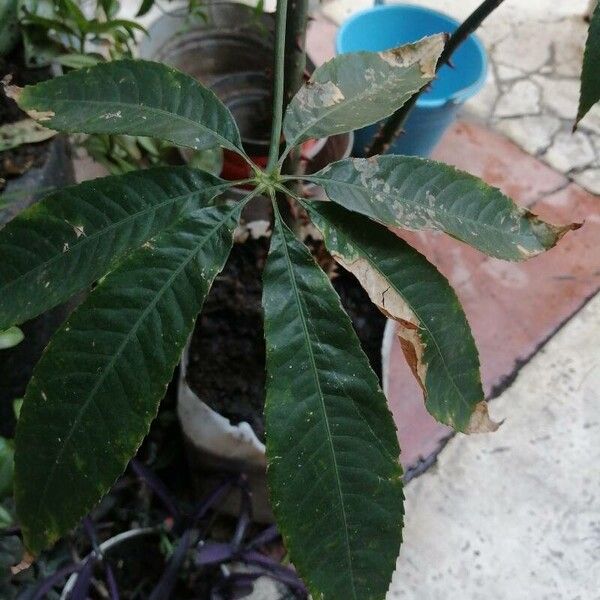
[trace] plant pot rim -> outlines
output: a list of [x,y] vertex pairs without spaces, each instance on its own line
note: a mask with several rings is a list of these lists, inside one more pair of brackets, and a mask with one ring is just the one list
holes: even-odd
[[185,437],[191,442],[196,450],[203,454],[209,463],[219,464],[225,468],[255,471],[266,469],[265,446],[248,423],[243,421],[234,425],[225,417],[210,407],[192,390],[187,381],[186,375],[191,337],[183,352],[177,391],[177,411]]

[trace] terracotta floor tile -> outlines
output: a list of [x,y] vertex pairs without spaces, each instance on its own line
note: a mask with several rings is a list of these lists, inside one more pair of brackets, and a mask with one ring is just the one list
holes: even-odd
[[425,407],[423,400],[422,392],[405,360],[399,344],[393,343],[390,354],[390,363],[394,376],[389,378],[389,387],[387,391],[388,403],[396,424],[401,448],[401,458],[402,466],[406,469],[417,464],[421,458],[425,458],[435,452],[438,448],[441,440],[445,438],[452,430],[438,423],[430,416]]
[[[586,220],[583,227],[566,235],[557,246],[543,255],[522,263],[509,263],[486,257],[461,243],[439,234],[406,232],[400,234],[426,255],[452,283],[464,307],[480,352],[483,384],[487,395],[513,374],[561,324],[579,309],[600,287],[600,199],[574,184],[568,184],[565,179],[500,136],[471,123],[458,122],[446,135],[435,153],[437,158],[482,177],[490,184],[501,188],[521,205],[532,205],[532,210],[549,221],[561,224]],[[392,346],[390,368],[394,375],[389,384],[389,402],[399,431],[403,465],[409,466],[434,451],[447,433],[447,428],[438,425],[424,410],[421,391],[414,382],[397,343]],[[511,415],[494,415],[507,418]]]
[[465,121],[458,121],[447,131],[433,153],[432,158],[452,165],[479,177],[491,185],[499,188],[506,194],[522,205],[528,205],[543,195],[554,191],[567,183],[566,178],[532,156],[526,153],[505,137],[473,122]]
[[337,30],[337,26],[319,12],[317,10],[307,29],[307,53],[315,66],[319,66],[335,56],[335,38]]

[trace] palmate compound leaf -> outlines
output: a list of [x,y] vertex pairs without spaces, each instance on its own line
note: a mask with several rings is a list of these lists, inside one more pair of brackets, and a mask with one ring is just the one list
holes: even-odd
[[404,241],[382,226],[329,202],[304,203],[314,224],[322,234],[327,248],[334,258],[346,269],[355,275],[377,307],[398,323],[397,330],[403,350],[416,377],[424,392],[427,409],[437,420],[465,433],[494,431],[498,426],[489,419],[480,377],[478,352],[466,318],[455,293],[447,281],[427,259]]
[[242,147],[238,128],[231,114],[214,93],[189,76],[163,64],[140,60],[125,59],[103,63],[74,71],[66,75],[23,88],[8,86],[7,91],[30,116],[51,129],[71,133],[89,133],[120,134],[152,137],[197,150],[219,145],[240,153]]
[[267,391],[265,409],[267,440],[268,478],[273,508],[292,561],[308,584],[313,597],[328,600],[383,600],[393,572],[401,541],[403,498],[399,451],[394,424],[379,385],[340,302],[327,277],[316,264],[305,246],[297,240],[279,218],[272,236],[270,254],[265,268],[263,299],[267,356]]
[[15,495],[18,514],[27,545],[34,553],[46,547],[71,528],[100,500],[124,469],[145,436],[214,278],[221,270],[231,249],[233,233],[242,204],[233,207],[224,206],[203,208],[183,218],[174,226],[150,241],[122,263],[102,281],[55,335],[35,370],[27,390],[17,427],[15,465]]
[[600,99],[600,78],[598,74],[600,66],[600,3],[598,3],[593,12],[583,58],[583,64],[581,78],[581,88],[579,106],[575,124],[577,124]]
[[434,78],[437,61],[442,53],[446,39],[445,34],[438,34],[423,39],[413,44],[409,44],[383,52],[362,52],[343,54],[320,66],[289,103],[283,122],[283,131],[289,147],[294,146],[310,138],[318,138],[347,132],[376,122],[389,116],[399,108],[412,96]]
[[93,180],[57,191],[24,212],[0,230],[0,330],[25,321],[65,301],[103,275],[118,260],[173,223],[184,211],[206,205],[223,187],[223,182],[209,174],[184,167],[159,167],[139,172]]
[[553,247],[566,232],[579,227],[575,225],[559,227],[544,222],[525,209],[519,207],[499,190],[488,185],[480,179],[442,163],[417,157],[388,155],[362,159],[346,159],[333,163],[314,175],[309,175],[304,178],[322,186],[330,200],[350,210],[367,216],[385,225],[414,230],[440,230],[493,257],[515,261],[531,258]]

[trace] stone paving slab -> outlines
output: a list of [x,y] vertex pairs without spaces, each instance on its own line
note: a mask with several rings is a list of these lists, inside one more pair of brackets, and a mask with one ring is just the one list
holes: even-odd
[[[512,263],[490,258],[462,243],[435,232],[404,232],[400,235],[426,255],[450,281],[464,307],[480,353],[483,384],[486,395],[494,395],[558,328],[600,289],[600,200],[520,149],[507,139],[475,123],[458,122],[443,138],[433,157],[478,176],[511,196],[518,204],[529,207],[546,219],[557,224],[585,221],[583,227],[566,235],[556,247],[542,255],[521,263]],[[399,343],[392,343],[388,398],[398,429],[404,467],[411,467],[437,450],[449,434],[449,429],[438,424],[425,412],[421,393],[404,361]]]
[[434,467],[407,486],[404,542],[387,599],[442,600],[600,600],[600,479],[597,472],[600,459],[600,295],[575,316],[522,370],[514,384],[490,404],[490,412],[494,419],[506,419],[500,430],[494,434],[453,437]]

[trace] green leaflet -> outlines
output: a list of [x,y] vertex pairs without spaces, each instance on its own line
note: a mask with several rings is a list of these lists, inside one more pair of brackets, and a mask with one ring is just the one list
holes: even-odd
[[593,13],[589,28],[588,36],[585,48],[581,78],[581,89],[579,105],[575,125],[583,118],[592,107],[595,104],[600,100],[600,78],[598,74],[600,62],[600,4],[597,4]]
[[36,368],[28,387],[17,427],[15,463],[15,494],[18,514],[28,546],[34,553],[49,545],[70,528],[94,506],[122,472],[146,435],[184,345],[215,276],[222,269],[232,245],[232,235],[241,207],[214,207],[198,210],[152,240],[126,260],[103,280],[54,337]]
[[558,227],[544,222],[528,211],[519,207],[499,190],[471,175],[439,162],[415,157],[389,155],[363,159],[346,159],[332,164],[306,179],[323,186],[329,199],[352,211],[360,213],[386,225],[415,230],[440,230],[491,256],[507,260],[519,261],[535,256],[554,246],[564,233],[579,226],[573,225]]
[[455,293],[447,281],[425,257],[384,227],[331,203],[304,203],[314,223],[323,235],[327,248],[340,264],[355,275],[374,303],[386,314],[397,321],[402,346],[413,371],[424,391],[428,411],[439,421],[467,433],[496,430],[497,426],[489,420],[480,377],[478,353],[466,318]]
[[239,152],[241,148],[240,134],[230,112],[213,93],[191,77],[160,63],[125,59],[80,69],[63,76],[21,89],[9,88],[9,92],[17,101],[20,107],[46,126],[58,131],[69,132],[120,134],[158,138],[177,145],[199,149],[220,145]]
[[421,41],[384,52],[359,52],[340,55],[318,68],[289,104],[284,118],[283,129],[289,147],[294,146],[310,138],[318,138],[347,132],[376,122],[391,115],[419,90],[433,79],[437,61],[443,49],[446,38],[442,33],[425,38]]
[[308,584],[313,597],[329,600],[383,600],[393,572],[401,541],[403,498],[399,452],[394,425],[376,377],[370,368],[349,320],[328,279],[315,263],[309,252],[278,219],[272,239],[269,257],[265,268],[263,299],[267,356],[267,392],[265,408],[267,439],[268,477],[274,511],[292,561]]
[[24,321],[63,302],[104,274],[118,260],[170,225],[188,208],[201,206],[215,196],[222,187],[222,181],[208,174],[185,167],[161,167],[139,172],[93,180],[57,191],[27,210],[0,231],[0,330]]

